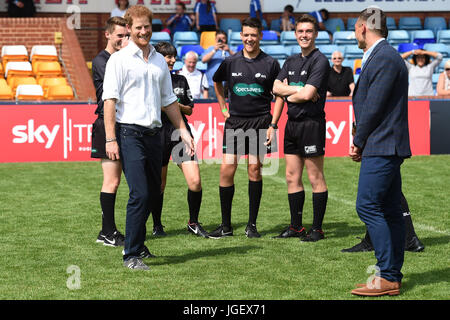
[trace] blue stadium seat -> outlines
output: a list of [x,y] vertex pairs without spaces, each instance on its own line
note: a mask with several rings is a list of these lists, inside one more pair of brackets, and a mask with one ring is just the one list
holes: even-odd
[[173,37],[173,45],[176,47],[187,45],[195,45],[199,44],[199,38],[196,32],[190,31],[179,31],[175,33]]
[[228,44],[232,46],[238,46],[242,44],[242,40],[240,34],[240,32],[236,32],[232,31],[228,38]]
[[399,19],[399,23],[398,28],[402,30],[418,30],[422,29],[422,24],[420,18],[416,16],[410,16],[408,17],[402,17]]
[[269,28],[266,20],[264,19],[263,18],[261,22],[262,24],[263,30],[269,30]]
[[450,46],[440,43],[428,43],[424,45],[423,49],[429,51],[439,52],[444,56],[442,57],[446,58],[450,57]]
[[333,33],[333,44],[342,45],[353,44],[357,44],[357,40],[356,40],[354,31],[337,31]]
[[260,42],[260,43],[262,46],[267,45],[274,45],[279,44],[278,37],[278,36],[276,32],[271,30],[263,30],[263,34],[262,39]]
[[450,60],[450,58],[444,58],[441,62],[437,68],[438,69],[434,71],[436,72],[437,70],[437,72],[442,73],[444,71],[445,67],[445,63],[449,60]]
[[437,42],[440,43],[446,44],[450,44],[450,30],[439,30],[437,34]]
[[410,37],[407,31],[405,30],[390,30],[388,36],[387,41],[392,45],[396,45],[402,43],[409,43],[410,41]]
[[271,56],[276,59],[285,59],[289,56],[290,52],[291,51],[287,49],[282,45],[265,45],[267,46],[262,46],[261,49],[267,54]]
[[281,32],[280,40],[281,44],[285,46],[292,45],[298,45],[297,39],[296,39],[294,31],[285,31]]
[[402,53],[414,50],[420,49],[419,45],[416,43],[400,43],[397,50],[400,53]]
[[345,58],[342,63],[342,66],[351,68],[353,73],[354,60],[355,61],[354,59],[349,59]]
[[359,78],[359,74],[354,74],[353,78],[354,76],[354,80],[355,84],[356,84]]
[[173,67],[173,71],[176,71],[174,72],[181,70],[184,64],[182,64],[184,63],[180,61],[176,61]]
[[335,51],[341,51],[339,47],[340,46],[334,45],[318,45],[317,48],[329,59],[331,59],[332,53]]
[[272,30],[280,32],[281,30],[281,23],[280,19],[274,19],[272,20],[271,21],[270,26],[270,30]]
[[234,32],[240,32],[241,30],[241,23],[239,19],[233,18],[222,18],[219,23],[219,25],[220,29],[226,32],[230,29]]
[[418,30],[413,32],[412,35],[412,39],[411,37],[412,42],[417,43],[421,48],[426,43],[435,43],[436,41],[434,36],[434,32],[432,30],[426,29],[428,30]]
[[280,68],[282,68],[286,60],[287,59],[278,59],[279,65],[280,63]]
[[340,18],[329,18],[328,20],[324,21],[324,24],[327,30],[333,33],[337,31],[345,31],[345,25],[342,19]]
[[[357,46],[359,45],[346,45],[345,48],[345,58],[348,59],[362,59],[364,52]],[[353,68],[353,65],[352,66]]]
[[424,29],[429,29],[433,31],[436,36],[439,30],[443,30],[447,27],[445,18],[443,17],[425,17],[424,24]]
[[397,26],[394,18],[390,17],[387,17],[386,20],[388,30],[396,30],[397,28]]
[[170,35],[166,32],[153,32],[151,38],[150,43],[153,45],[163,41],[165,42],[169,42],[170,44],[171,40]]
[[439,73],[433,73],[432,77],[432,81],[433,89],[436,90],[437,83],[440,75]]
[[317,45],[322,44],[331,44],[331,41],[329,33],[325,31],[320,31],[318,32],[318,36],[315,41],[315,42]]
[[192,51],[196,52],[199,56],[200,57],[203,53],[205,50],[204,48],[199,45],[184,45],[183,47],[182,45],[179,55],[181,60],[182,59],[183,59],[186,53]]
[[289,54],[292,55],[301,53],[301,49],[300,46],[290,46],[285,48],[287,48],[287,52],[289,49]]
[[204,72],[207,70],[207,63],[203,63],[203,62],[199,60],[197,63],[196,68],[201,71]]
[[350,31],[354,31],[355,29],[355,24],[358,19],[359,18],[348,18],[347,21],[347,30]]

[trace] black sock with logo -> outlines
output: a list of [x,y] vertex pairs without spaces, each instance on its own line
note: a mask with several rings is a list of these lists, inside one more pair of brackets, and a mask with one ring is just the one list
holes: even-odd
[[226,227],[230,228],[231,226],[231,212],[233,196],[234,196],[235,187],[233,184],[232,186],[226,187],[219,186],[220,201],[221,205],[222,220],[222,224]]
[[195,192],[188,189],[187,198],[189,209],[189,213],[190,217],[189,222],[192,223],[198,223],[198,218],[201,204],[202,200],[202,190]]
[[314,192],[312,196],[313,206],[313,222],[312,229],[317,230],[322,230],[322,224],[324,217],[326,209],[327,202],[328,196],[328,191],[324,191],[326,192],[315,193]]
[[305,194],[304,190],[299,192],[288,194],[288,198],[290,210],[291,218],[291,226],[297,229],[301,228],[302,226],[302,214],[304,203],[305,198]]
[[100,203],[102,211],[102,229],[103,233],[109,236],[113,234],[116,230],[115,219],[115,205],[116,193],[110,193],[100,192]]
[[416,235],[412,221],[410,210],[407,201],[405,197],[402,192],[400,201],[401,209],[404,218],[405,226],[405,240],[409,240]]
[[263,184],[261,179],[261,181],[249,181],[248,187],[249,203],[249,219],[248,224],[252,224],[256,225],[256,222],[259,210],[262,193]]

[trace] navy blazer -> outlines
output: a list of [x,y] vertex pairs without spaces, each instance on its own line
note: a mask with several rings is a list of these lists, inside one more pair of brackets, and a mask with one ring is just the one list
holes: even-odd
[[405,158],[411,156],[408,123],[408,72],[404,62],[399,53],[384,40],[378,43],[365,63],[355,87],[352,99],[356,122],[356,131],[353,142],[357,146],[363,149],[362,156],[390,156],[395,155]]

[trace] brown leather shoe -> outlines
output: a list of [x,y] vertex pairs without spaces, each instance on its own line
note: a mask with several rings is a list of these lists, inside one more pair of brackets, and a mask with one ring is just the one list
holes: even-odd
[[[359,283],[354,286],[357,288],[362,288],[366,286],[368,284],[366,283]],[[399,288],[401,288],[401,282],[399,282]]]
[[400,294],[400,282],[392,282],[380,277],[375,277],[373,281],[368,285],[366,284],[362,287],[360,287],[351,291],[352,294],[362,296],[373,296],[392,295],[396,295]]

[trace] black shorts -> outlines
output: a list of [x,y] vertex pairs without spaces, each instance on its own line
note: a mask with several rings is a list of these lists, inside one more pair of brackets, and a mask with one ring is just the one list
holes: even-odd
[[254,117],[240,117],[232,116],[227,119],[224,126],[223,145],[223,154],[247,155],[249,154],[263,156],[272,152],[276,152],[277,148],[276,141],[273,141],[270,147],[264,145],[267,139],[266,133],[272,120],[272,115],[270,114]]
[[323,156],[325,153],[326,127],[326,123],[325,119],[308,119],[310,118],[297,121],[288,120],[285,127],[284,146],[284,154],[296,154],[302,157],[310,157]]
[[104,119],[100,117],[98,117],[94,123],[92,129],[92,139],[91,158],[93,158],[108,159],[105,148],[106,140],[105,128],[104,123]]
[[[192,156],[186,154],[186,147],[179,135],[175,129],[172,125],[164,125],[162,129],[161,135],[162,155],[162,166],[167,166],[169,162],[170,157],[172,156],[172,160],[178,165],[184,162],[191,161],[197,161],[196,155]],[[192,137],[193,137],[188,125],[186,124],[188,130]]]

